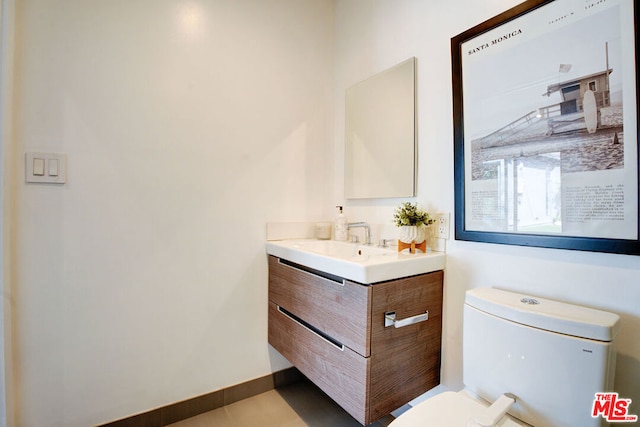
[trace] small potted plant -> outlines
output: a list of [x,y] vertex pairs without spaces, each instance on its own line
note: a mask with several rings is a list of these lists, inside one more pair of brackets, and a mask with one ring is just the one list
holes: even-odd
[[400,228],[400,233],[399,240],[404,243],[409,244],[422,244],[426,238],[426,226],[433,224],[436,221],[430,217],[429,213],[418,208],[416,204],[412,204],[409,202],[404,202],[397,207],[394,214],[394,222],[396,226]]

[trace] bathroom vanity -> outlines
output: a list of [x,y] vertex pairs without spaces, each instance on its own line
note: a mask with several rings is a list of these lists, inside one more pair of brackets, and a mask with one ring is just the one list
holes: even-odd
[[[269,256],[269,317],[268,342],[321,389],[363,425],[375,421],[439,384],[441,339],[444,254],[423,254],[422,269],[428,272],[390,278],[384,275],[399,275],[398,271],[412,271],[411,266],[419,257],[365,247],[345,246],[346,254],[320,254],[303,245],[292,251],[289,243],[266,245]],[[366,283],[355,281],[352,277],[365,278],[369,276],[376,280]],[[395,270],[393,265],[407,261],[404,269]],[[317,269],[318,265],[326,265],[325,270]]]

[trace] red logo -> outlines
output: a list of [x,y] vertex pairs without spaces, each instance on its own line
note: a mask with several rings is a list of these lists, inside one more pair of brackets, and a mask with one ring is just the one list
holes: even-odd
[[618,397],[618,393],[612,392],[608,392],[606,393],[596,393],[591,415],[594,418],[601,416],[609,422],[635,422],[639,419],[637,415],[628,414],[629,407],[631,403],[631,399],[623,399]]

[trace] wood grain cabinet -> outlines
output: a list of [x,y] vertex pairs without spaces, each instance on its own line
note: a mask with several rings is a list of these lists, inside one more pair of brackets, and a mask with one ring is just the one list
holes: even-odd
[[[268,338],[270,344],[312,381],[363,425],[374,422],[439,384],[442,322],[443,272],[439,271],[375,284],[361,284],[307,268],[269,255],[269,315]],[[394,313],[396,322],[395,327],[390,320]]]

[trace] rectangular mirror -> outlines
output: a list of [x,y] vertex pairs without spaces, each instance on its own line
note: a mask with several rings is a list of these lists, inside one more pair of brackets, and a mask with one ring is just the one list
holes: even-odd
[[415,58],[411,58],[403,62],[347,89],[346,93],[345,150],[345,197],[350,199],[414,197],[415,193],[416,160],[415,71]]

